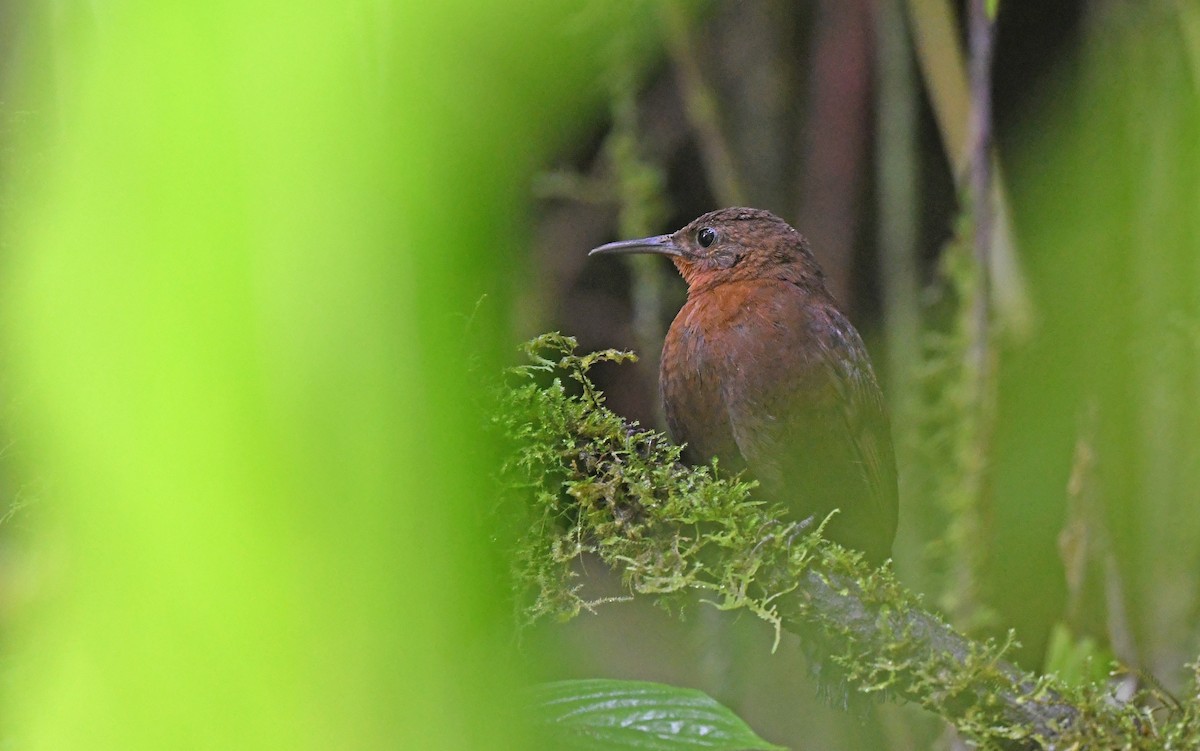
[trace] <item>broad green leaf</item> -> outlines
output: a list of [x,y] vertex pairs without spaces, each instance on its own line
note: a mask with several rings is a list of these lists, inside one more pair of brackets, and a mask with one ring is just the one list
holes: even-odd
[[536,722],[557,748],[566,751],[685,751],[691,749],[757,750],[776,751],[783,748],[760,739],[736,714],[701,691],[650,682],[598,679],[556,681],[536,686],[532,693],[532,711]]

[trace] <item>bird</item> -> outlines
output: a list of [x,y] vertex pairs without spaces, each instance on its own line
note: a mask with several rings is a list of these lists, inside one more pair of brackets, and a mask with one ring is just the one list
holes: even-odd
[[683,445],[683,460],[699,466],[717,459],[719,467],[754,478],[768,500],[782,502],[797,519],[823,521],[836,509],[824,530],[825,537],[863,553],[867,562],[878,566],[890,558],[898,517],[897,471],[888,412],[866,346],[825,285],[824,275],[805,238],[776,214],[761,209],[734,207],[705,213],[674,233],[609,243],[590,250],[589,255],[644,253],[668,256],[687,284],[687,298],[668,330],[661,353],[659,385],[669,436]]

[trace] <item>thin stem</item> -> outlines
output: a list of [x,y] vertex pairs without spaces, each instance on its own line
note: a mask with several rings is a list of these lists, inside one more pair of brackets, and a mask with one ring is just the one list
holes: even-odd
[[[945,0],[907,0],[910,22],[923,81],[930,99],[947,158],[956,177],[968,174],[970,128],[968,122],[972,107],[964,55],[959,42],[951,4]],[[993,221],[989,228],[992,238],[989,254],[989,293],[996,308],[996,319],[1002,321],[1006,332],[1023,335],[1031,329],[1033,317],[1033,307],[1015,247],[1003,177],[993,154],[989,166]],[[991,56],[989,51],[987,65],[990,78]],[[986,6],[982,15],[987,20]]]
[[994,41],[994,24],[987,11],[987,0],[968,0],[968,32],[970,50],[969,71],[971,101],[968,134],[969,191],[974,230],[973,245],[977,277],[978,293],[974,298],[972,355],[978,379],[986,378],[990,336],[989,325],[990,313],[991,263],[994,217],[991,189],[992,175],[991,167],[992,127],[991,86]]
[[[659,226],[663,212],[663,180],[660,169],[642,158],[638,140],[637,75],[628,55],[616,54],[613,63],[611,103],[614,127],[605,146],[614,171],[615,191],[619,207],[619,235],[623,237],[649,236]],[[651,256],[629,256],[628,261],[632,275],[633,328],[638,352],[650,378],[657,377],[660,352],[666,329],[661,310],[665,286],[661,259]]]
[[746,201],[730,147],[722,132],[715,96],[705,80],[694,51],[689,24],[689,13],[678,0],[670,0],[661,6],[665,31],[665,40],[674,65],[688,120],[695,132],[709,184],[719,202],[727,206],[744,205]]
[[877,132],[877,182],[879,213],[878,240],[881,254],[880,279],[883,296],[889,364],[888,381],[891,386],[891,402],[898,415],[897,425],[912,424],[905,418],[912,408],[914,375],[919,352],[919,273],[916,250],[919,180],[916,149],[917,93],[912,58],[912,49],[903,10],[903,0],[884,0],[876,7],[875,26],[878,49],[876,64],[878,99],[876,124]]

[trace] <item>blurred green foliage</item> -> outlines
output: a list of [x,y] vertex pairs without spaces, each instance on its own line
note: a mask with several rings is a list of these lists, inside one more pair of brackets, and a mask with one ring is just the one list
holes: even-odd
[[[465,366],[468,335],[492,356],[504,326],[506,262],[521,245],[529,173],[601,100],[596,57],[580,53],[620,33],[648,36],[644,4],[526,2],[519,4],[361,2],[324,4],[220,1],[200,4],[70,4],[43,18],[44,65],[17,89],[40,124],[15,154],[44,153],[49,164],[14,190],[3,295],[4,353],[16,405],[22,476],[47,482],[17,578],[36,582],[37,597],[18,609],[7,651],[5,733],[26,748],[519,748],[504,704],[517,675],[505,659],[511,626],[482,548],[487,531],[475,522],[489,471]],[[485,292],[494,302],[467,319]]]
[[1073,639],[1068,628],[1061,623],[1053,628],[1048,644],[1044,672],[1057,675],[1062,681],[1070,685],[1085,685],[1091,683],[1101,683],[1108,678],[1113,660],[1113,656],[1100,646],[1093,637],[1084,637],[1077,640]]
[[[1090,18],[1076,56],[1063,66],[1020,131],[1011,174],[1018,233],[1028,264],[1040,322],[1032,340],[1003,352],[995,455],[996,479],[991,560],[996,569],[989,594],[1029,645],[1038,646],[1061,617],[1064,599],[1078,599],[1075,637],[1092,636],[1112,645],[1121,661],[1151,671],[1173,688],[1181,686],[1200,647],[1200,519],[1194,512],[1200,480],[1200,348],[1195,333],[1200,327],[1200,212],[1200,60],[1197,56],[1196,2],[1137,5],[1113,4]],[[1072,546],[1087,553],[1086,592],[1070,591],[1061,579],[1060,532],[1077,521],[1083,522]],[[1073,519],[1067,496],[1082,494],[1096,511],[1084,520]]]

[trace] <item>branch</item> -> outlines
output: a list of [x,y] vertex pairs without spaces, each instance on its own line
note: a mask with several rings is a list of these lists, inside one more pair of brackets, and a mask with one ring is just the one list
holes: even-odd
[[819,537],[820,526],[785,520],[782,508],[751,499],[752,483],[721,476],[718,466],[692,467],[679,464],[680,449],[657,432],[644,430],[609,411],[587,373],[597,363],[632,359],[632,354],[610,351],[578,355],[572,338],[549,333],[526,345],[531,364],[512,369],[516,382],[506,391],[496,423],[514,447],[501,473],[506,499],[528,511],[523,515],[506,506],[502,518],[515,519],[523,535],[513,554],[518,601],[525,621],[551,615],[570,617],[597,604],[584,600],[573,563],[583,554],[594,554],[618,572],[632,595],[651,596],[669,605],[683,605],[698,593],[720,609],[745,608],[780,628],[800,634],[807,649],[850,690],[910,700],[948,720],[966,737],[986,748],[1193,748],[1200,744],[1200,702],[1194,700],[1163,715],[1145,708],[1160,697],[1145,696],[1120,705],[1105,685],[1076,688],[1022,671],[1004,659],[1008,644],[971,641],[921,606],[919,597],[900,585],[889,567],[872,571],[857,555]]

